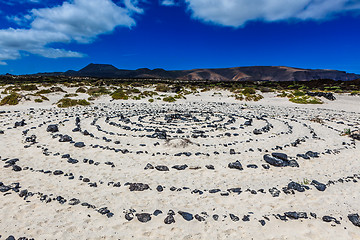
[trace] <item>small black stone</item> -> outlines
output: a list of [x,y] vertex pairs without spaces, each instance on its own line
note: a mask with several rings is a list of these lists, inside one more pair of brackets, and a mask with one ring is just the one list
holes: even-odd
[[360,227],[360,219],[358,214],[357,213],[355,214],[350,214],[349,213],[348,218],[353,224],[354,225],[358,227]]
[[19,166],[15,165],[13,167],[13,171],[18,172],[22,170],[23,169]]
[[136,214],[137,219],[141,222],[144,223],[145,223],[151,220],[151,214],[147,213],[139,213],[141,214]]
[[237,217],[237,216],[233,214],[229,214],[232,221],[236,222],[239,221],[239,217]]
[[158,185],[156,189],[158,192],[162,192],[163,191],[163,187],[160,185]]
[[160,210],[155,210],[153,214],[155,216],[159,216],[157,215],[164,213]]
[[230,169],[234,169],[243,170],[243,168],[240,162],[239,161],[235,161],[237,162],[229,163],[228,166]]
[[201,215],[196,214],[195,217],[195,219],[199,221],[200,222],[205,221],[205,218],[200,216]]
[[174,219],[173,215],[169,215],[164,219],[164,223],[166,224],[170,224],[175,223],[175,219]]
[[190,221],[193,220],[194,217],[193,216],[191,213],[184,212],[182,211],[178,211],[178,212],[186,221]]
[[213,165],[206,165],[205,167],[210,170],[214,170],[215,169]]
[[131,221],[133,218],[133,214],[131,213],[126,213],[125,215],[125,219],[129,221]]
[[169,171],[169,168],[166,166],[161,165],[154,167],[157,169],[155,170],[162,171]]
[[64,172],[60,170],[56,170],[52,173],[55,175],[62,175],[63,173]]
[[86,146],[85,145],[84,142],[77,142],[73,145],[78,148],[82,148]]

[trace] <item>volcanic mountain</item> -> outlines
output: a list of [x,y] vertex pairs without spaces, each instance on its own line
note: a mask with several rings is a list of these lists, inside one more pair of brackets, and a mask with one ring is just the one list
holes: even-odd
[[192,80],[229,81],[306,81],[318,79],[327,79],[347,81],[350,80],[359,79],[360,75],[345,72],[345,71],[314,69],[304,69],[280,66],[260,66],[240,67],[226,68],[204,69],[182,70],[175,70],[153,69],[143,68],[135,70],[129,70],[119,69],[111,65],[105,64],[90,64],[77,72],[72,70],[62,73],[62,75],[70,76],[91,77],[108,78],[131,79],[165,79]]

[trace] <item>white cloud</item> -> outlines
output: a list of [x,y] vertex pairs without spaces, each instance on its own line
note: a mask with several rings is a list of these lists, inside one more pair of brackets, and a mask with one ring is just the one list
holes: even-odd
[[85,43],[89,43],[95,40],[98,35],[112,32],[117,26],[130,27],[136,25],[135,21],[132,17],[133,13],[142,13],[141,9],[137,7],[137,0],[124,0],[124,7],[120,7],[110,0],[73,0],[70,2],[64,2],[62,5],[51,8],[33,9],[29,14],[22,17],[17,16],[8,18],[15,22],[21,23],[30,22],[29,28],[25,29],[14,29],[12,28],[0,30],[0,63],[5,63],[1,60],[10,60],[20,58],[23,51],[49,58],[68,57],[80,57],[84,56],[83,54],[67,50],[48,47],[50,43],[68,43],[72,42]]
[[237,27],[243,26],[246,22],[259,20],[262,21],[281,21],[293,19],[304,20],[318,20],[325,19],[341,12],[360,10],[360,2],[357,0],[220,0],[184,0],[188,5],[189,10],[192,12],[192,17],[203,21],[226,26]]
[[160,4],[166,6],[175,6],[176,4],[175,0],[161,0]]

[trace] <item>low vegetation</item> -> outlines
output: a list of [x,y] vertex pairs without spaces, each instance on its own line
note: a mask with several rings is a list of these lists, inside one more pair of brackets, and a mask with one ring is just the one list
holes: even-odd
[[171,88],[166,84],[157,84],[156,88],[155,89],[156,91],[161,92],[170,92]]
[[75,99],[64,98],[60,100],[59,100],[57,104],[58,107],[63,108],[71,107],[80,105],[81,106],[87,106],[91,104],[86,100],[84,99],[79,100]]
[[21,98],[21,96],[19,94],[15,93],[11,93],[11,94],[3,98],[0,103],[1,107],[3,105],[17,105],[19,102]]
[[22,85],[20,88],[21,90],[26,91],[33,91],[38,90],[37,86],[33,84],[29,84],[31,85]]
[[177,100],[175,98],[171,96],[166,96],[168,97],[164,97],[163,100],[163,101],[168,102],[174,102]]
[[294,103],[301,104],[323,104],[323,100],[322,102],[319,98],[307,96],[295,96],[291,98],[288,100]]
[[114,93],[112,93],[111,97],[115,100],[128,100],[129,98],[128,94],[127,94],[121,89],[116,90]]
[[110,94],[110,90],[106,89],[108,88],[102,87],[94,87],[89,89],[88,88],[87,92],[90,96],[97,97],[102,96],[100,95],[105,95]]
[[76,93],[86,93],[87,90],[85,88],[81,87],[79,87],[76,91]]
[[65,98],[74,97],[78,96],[78,94],[74,93],[69,93],[64,95]]

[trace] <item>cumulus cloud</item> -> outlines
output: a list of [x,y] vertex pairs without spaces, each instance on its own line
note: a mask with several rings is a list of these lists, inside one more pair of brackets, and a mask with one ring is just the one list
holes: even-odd
[[189,10],[192,12],[192,17],[203,21],[226,26],[237,27],[243,26],[246,22],[259,20],[262,21],[281,21],[293,19],[304,20],[318,20],[325,19],[341,12],[360,10],[360,2],[357,0],[250,0],[195,0],[184,0],[188,5]]
[[9,60],[21,58],[21,52],[27,52],[49,58],[70,57],[80,57],[84,56],[83,54],[63,49],[56,49],[47,46],[52,43],[68,43],[72,42],[85,43],[89,43],[95,40],[98,35],[112,32],[117,26],[130,27],[136,25],[135,21],[132,17],[133,13],[142,13],[141,9],[136,7],[137,1],[127,0],[124,1],[124,7],[119,6],[110,0],[74,0],[70,2],[66,1],[62,5],[51,8],[34,9],[28,14],[21,18],[14,16],[12,20],[19,23],[30,22],[29,27],[25,29],[14,29],[12,28],[0,30],[0,64],[4,64],[4,60]]

